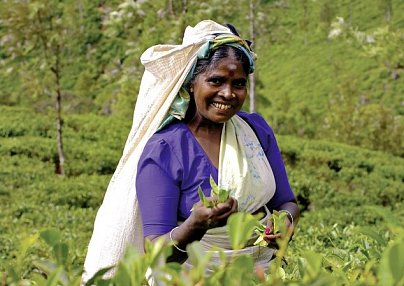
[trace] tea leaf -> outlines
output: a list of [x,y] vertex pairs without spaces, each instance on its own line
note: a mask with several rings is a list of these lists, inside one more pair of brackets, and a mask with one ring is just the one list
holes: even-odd
[[268,242],[263,239],[265,236],[265,234],[263,233],[261,233],[255,230],[255,231],[259,236],[256,241],[255,241],[253,245],[266,246],[268,245]]
[[286,225],[285,223],[286,213],[282,212],[274,211],[271,217],[273,224],[273,226],[274,234],[279,233],[286,233]]
[[48,283],[45,285],[50,286],[54,286],[58,285],[58,283],[60,279],[60,277],[63,271],[63,267],[61,265],[60,267],[56,269],[56,271],[52,273],[47,281]]
[[391,272],[396,283],[399,285],[399,281],[403,282],[404,276],[404,259],[403,261],[404,253],[404,242],[400,242],[402,243],[397,243],[392,246],[389,251],[389,263]]
[[229,192],[227,190],[223,189],[219,189],[218,200],[219,203],[222,203],[228,200],[229,196]]
[[218,196],[219,194],[219,189],[212,176],[210,176],[210,183],[212,190],[212,192],[213,194]]
[[306,251],[304,256],[306,264],[305,265],[305,275],[306,273],[308,278],[313,279],[318,275],[321,269],[322,260],[322,256],[319,254],[312,251]]
[[229,191],[225,189],[219,188],[215,182],[212,176],[210,176],[210,184],[212,189],[211,190],[211,196],[217,196],[218,198],[217,203],[221,203],[226,202],[229,197]]
[[[287,230],[285,222],[286,213],[275,211],[274,211],[270,218],[268,220],[272,222],[273,228],[273,234],[279,233],[286,234]],[[265,236],[265,230],[266,226],[261,223],[257,223],[255,230],[255,231],[259,236],[255,242],[254,241],[254,245],[266,246],[269,244],[263,239]]]
[[66,263],[68,259],[68,251],[69,253],[68,245],[65,243],[58,243],[53,246],[53,249],[54,255],[58,264],[61,265],[66,265]]
[[198,194],[200,199],[206,207],[212,207],[212,202],[211,202],[207,199],[200,186],[198,188]]
[[45,230],[40,233],[40,237],[50,246],[52,247],[58,243],[59,243],[61,239],[61,235],[59,231],[54,229],[49,229]]
[[235,250],[244,248],[245,245],[249,238],[251,237],[252,233],[256,227],[257,223],[257,219],[253,215],[246,213],[235,213],[229,217],[227,225],[228,230],[232,247]]

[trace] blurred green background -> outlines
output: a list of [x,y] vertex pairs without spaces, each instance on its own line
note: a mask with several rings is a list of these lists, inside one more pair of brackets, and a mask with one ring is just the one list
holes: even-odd
[[[70,264],[80,269],[84,259],[96,212],[119,159],[131,124],[133,110],[143,69],[138,58],[146,48],[156,44],[180,44],[185,26],[195,24],[204,19],[233,24],[244,38],[254,38],[254,49],[258,57],[256,64],[256,108],[273,128],[285,160],[290,180],[302,210],[302,218],[290,249],[290,268],[287,272],[289,278],[298,278],[299,274],[293,266],[302,250],[309,249],[339,257],[343,266],[350,262],[349,269],[365,267],[371,259],[358,250],[365,240],[353,230],[360,227],[372,230],[389,242],[394,237],[382,212],[389,212],[403,225],[404,171],[404,1],[398,0],[277,0],[213,0],[205,1],[187,0],[111,1],[69,0],[0,1],[0,272],[14,265],[21,239],[50,227],[59,229],[70,246]],[[64,175],[60,175],[56,120],[58,113],[56,104],[59,95],[64,161]],[[30,261],[49,255],[44,245],[35,245],[25,260],[26,276],[34,269]],[[250,110],[248,101],[244,110]]]

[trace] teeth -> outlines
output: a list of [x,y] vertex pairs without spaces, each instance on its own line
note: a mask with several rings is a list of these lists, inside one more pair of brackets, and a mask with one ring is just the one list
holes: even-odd
[[227,110],[231,108],[233,106],[224,104],[216,103],[215,102],[211,104],[217,108],[221,109],[222,110]]

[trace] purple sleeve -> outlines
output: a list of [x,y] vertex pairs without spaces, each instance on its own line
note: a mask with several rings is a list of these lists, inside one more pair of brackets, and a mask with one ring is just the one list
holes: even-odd
[[177,211],[180,193],[179,188],[181,174],[181,170],[178,160],[170,150],[170,146],[163,140],[155,140],[157,141],[148,142],[140,158],[138,165],[136,181],[136,187],[139,204],[142,215],[144,236],[155,235],[161,235],[168,232],[177,225]]
[[265,152],[273,172],[275,178],[276,190],[274,195],[267,205],[270,210],[276,209],[284,203],[292,201],[296,201],[294,194],[290,186],[285,167],[277,142],[273,131],[271,128],[261,116],[255,113],[253,114],[240,114],[253,128]]

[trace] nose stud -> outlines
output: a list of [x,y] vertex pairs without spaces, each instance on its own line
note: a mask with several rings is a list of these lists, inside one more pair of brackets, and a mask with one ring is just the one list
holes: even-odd
[[232,98],[236,98],[236,96],[233,92],[232,94],[231,92]]

